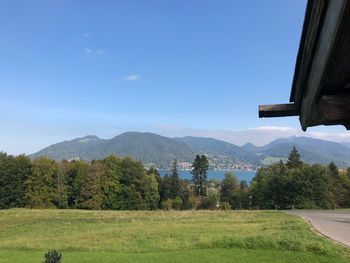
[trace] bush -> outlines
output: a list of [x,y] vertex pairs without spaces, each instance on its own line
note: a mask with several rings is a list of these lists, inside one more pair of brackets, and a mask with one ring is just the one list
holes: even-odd
[[172,203],[172,207],[176,210],[180,210],[183,204],[183,202],[181,198],[180,197],[176,197],[173,201]]
[[45,252],[44,258],[46,259],[42,262],[45,263],[60,263],[62,258],[62,254],[59,251],[55,250],[51,250],[46,253]]
[[196,210],[199,206],[201,202],[199,197],[193,195],[189,197],[189,202],[191,205],[192,209]]
[[222,202],[220,205],[220,209],[223,210],[231,210],[231,204],[230,206],[229,202]]
[[217,199],[210,196],[204,196],[202,197],[201,198],[201,202],[198,208],[201,209],[203,209],[214,210],[218,208],[218,204]]
[[171,199],[167,199],[163,201],[162,204],[162,208],[167,211],[170,211],[173,205],[173,200]]
[[319,209],[321,208],[317,206],[315,202],[316,201],[310,200],[304,200],[300,202],[296,205],[295,204],[295,208],[300,209],[311,209],[316,210],[314,209]]

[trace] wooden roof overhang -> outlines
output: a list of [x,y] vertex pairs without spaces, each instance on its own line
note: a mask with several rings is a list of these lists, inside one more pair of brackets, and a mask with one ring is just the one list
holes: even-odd
[[259,118],[272,117],[299,116],[301,126],[304,131],[309,127],[319,125],[332,125],[341,124],[350,130],[350,0],[309,0],[307,5],[302,33],[295,69],[290,98],[290,103],[286,104],[263,105],[259,106]]

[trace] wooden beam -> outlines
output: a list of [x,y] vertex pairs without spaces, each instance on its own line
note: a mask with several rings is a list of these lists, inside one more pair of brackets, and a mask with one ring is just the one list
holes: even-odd
[[296,107],[294,103],[290,103],[286,104],[282,104],[264,105],[260,105],[259,108],[259,118],[270,117],[278,117],[293,116],[297,116],[298,114],[297,108]]
[[300,114],[300,120],[302,128],[305,131],[307,127],[311,126],[313,122],[313,112],[315,112],[315,105],[317,104],[322,87],[321,83],[325,72],[337,38],[339,28],[343,19],[344,12],[349,2],[348,0],[337,0],[335,1],[329,1],[321,33],[318,39],[318,43],[308,78],[305,82],[306,87],[304,89],[305,93],[302,99]]
[[310,126],[314,126],[322,124],[327,125],[335,125],[339,124],[343,125],[348,129],[350,128],[349,123],[350,125],[350,95],[345,95],[325,95],[321,97],[318,103],[314,113],[312,123],[311,121]]
[[320,32],[319,28],[321,28],[322,20],[327,9],[328,1],[319,1],[309,0],[307,4],[305,15],[304,23],[297,58],[294,74],[293,82],[292,87],[290,98],[290,102],[294,102],[298,107],[303,93],[304,83],[307,79],[308,73],[312,62],[316,47],[318,36]]

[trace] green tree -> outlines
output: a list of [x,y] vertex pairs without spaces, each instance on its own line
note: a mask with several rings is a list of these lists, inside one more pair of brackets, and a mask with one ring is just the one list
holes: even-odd
[[5,153],[0,153],[0,209],[16,207],[23,207],[27,205],[26,190],[26,185],[25,183],[31,174],[31,162],[29,158],[22,155],[16,157],[10,156]]
[[288,188],[288,171],[286,166],[283,162],[279,162],[279,163],[271,165],[267,167],[263,167],[258,170],[255,177],[253,178],[250,193],[252,197],[252,205],[256,207],[265,209],[267,208],[271,209],[272,208],[283,207],[289,199],[289,192],[285,190]]
[[246,209],[249,208],[249,204],[250,200],[249,195],[250,197],[249,187],[246,181],[244,180],[242,180],[239,185],[239,189],[237,195],[237,202],[238,206],[241,210],[242,208]]
[[103,202],[105,197],[102,186],[102,179],[104,172],[104,165],[100,162],[95,161],[90,164],[89,170],[84,179],[79,200],[78,199],[79,208],[86,209],[101,210],[103,206]]
[[288,166],[280,162],[276,164],[261,168],[258,171],[252,182],[249,193],[252,197],[253,205],[262,208],[280,208],[284,209],[299,208],[315,209],[316,208],[329,208],[330,204],[329,186],[329,182],[325,166],[319,165],[309,165],[305,164],[299,167],[288,168]]
[[102,209],[118,209],[119,194],[120,188],[121,165],[121,159],[115,156],[110,156],[106,158],[102,161],[104,167],[104,171],[101,180],[101,185],[103,194]]
[[61,208],[67,208],[67,196],[65,176],[59,168],[55,161],[45,157],[41,157],[33,161],[32,168],[32,173],[28,178],[26,183],[27,187],[27,193],[28,203],[29,207],[34,208],[52,208],[56,207]]
[[127,186],[122,184],[120,189],[119,196],[119,204],[118,208],[121,210],[139,210],[144,208],[144,203],[141,194],[135,189],[135,185],[131,185]]
[[163,178],[163,179],[160,185],[160,196],[161,200],[171,199],[175,199],[177,197],[181,197],[182,193],[182,190],[181,181],[178,174],[177,167],[177,160],[175,159],[172,165],[171,173],[170,176],[166,174]]
[[220,192],[220,201],[223,202],[228,202],[232,208],[237,208],[237,204],[236,203],[237,199],[238,187],[238,181],[237,179],[232,172],[226,172],[224,176],[224,178],[221,183]]
[[181,186],[181,194],[180,196],[183,203],[182,205],[182,209],[191,209],[192,207],[190,200],[191,193],[191,189],[190,182],[189,182],[185,180],[180,180]]
[[149,175],[144,168],[142,163],[138,161],[134,161],[132,158],[127,157],[122,160],[121,165],[120,188],[119,201],[119,205],[120,209],[136,210],[143,209],[154,209],[158,207],[159,198],[157,178],[154,174]]
[[328,165],[327,171],[329,182],[329,188],[330,200],[333,208],[347,207],[349,204],[349,192],[350,190],[349,179],[345,174],[341,173],[336,165],[333,162]]
[[301,166],[302,166],[303,162],[300,159],[300,155],[295,146],[293,146],[293,147],[288,158],[287,164],[288,168],[297,168]]
[[293,179],[293,187],[290,191],[294,191],[293,202],[293,207],[305,209],[309,209],[330,208],[330,198],[328,190],[328,180],[325,167],[316,163],[315,165],[305,165],[298,169],[290,169],[290,175]]
[[144,182],[145,189],[144,192],[144,197],[145,209],[152,210],[154,210],[158,208],[159,201],[160,199],[158,189],[158,183],[156,177],[156,175],[152,174],[149,175],[145,173]]
[[172,165],[172,168],[170,178],[170,187],[169,192],[170,196],[168,197],[175,199],[175,198],[180,196],[181,194],[181,184],[177,169],[177,159],[175,159]]
[[207,172],[209,167],[209,163],[205,155],[196,155],[195,159],[192,165],[192,181],[194,185],[194,193],[198,196],[204,196],[206,195],[207,185]]
[[159,173],[157,169],[153,167],[151,167],[151,168],[147,170],[147,174],[154,174],[156,178],[159,188],[162,182],[162,178]]
[[67,181],[68,203],[68,207],[72,208],[76,208],[80,207],[79,200],[80,202],[83,187],[85,180],[90,168],[89,164],[83,161],[73,161],[71,162],[62,162],[61,166],[66,175]]

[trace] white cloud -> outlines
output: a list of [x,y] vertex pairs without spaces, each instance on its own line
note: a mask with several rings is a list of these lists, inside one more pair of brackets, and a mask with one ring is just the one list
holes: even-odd
[[89,48],[86,48],[84,49],[85,53],[89,54],[93,52],[93,50]]
[[271,130],[286,131],[291,131],[296,129],[289,127],[270,126],[259,126],[261,127],[253,128],[255,130],[260,130],[267,131]]
[[140,75],[134,74],[132,75],[131,75],[123,77],[124,80],[131,81],[135,81],[140,79],[142,77]]

